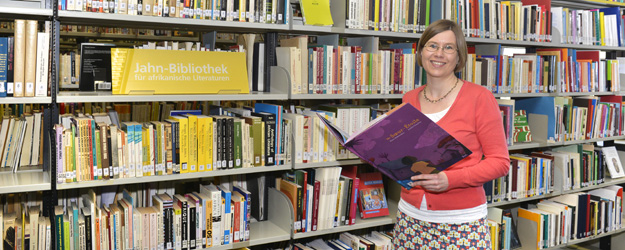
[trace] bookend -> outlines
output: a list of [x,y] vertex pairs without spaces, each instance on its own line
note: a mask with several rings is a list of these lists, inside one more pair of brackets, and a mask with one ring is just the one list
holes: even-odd
[[271,71],[270,78],[271,76],[270,92],[268,93],[275,94],[284,94],[291,93],[291,80],[289,74],[286,69],[279,66],[271,66]]
[[335,47],[335,48],[339,46],[339,35],[337,34],[331,34],[333,35],[329,35],[317,36],[317,45],[326,45]]
[[274,188],[269,188],[268,193],[268,202],[269,206],[268,211],[268,220],[259,222],[250,223],[250,241],[246,242],[235,243],[234,248],[246,247],[250,245],[260,245],[275,242],[290,240],[293,233],[293,212],[291,204],[286,195]]
[[534,250],[538,249],[537,247],[538,241],[537,236],[538,224],[534,221],[523,218],[517,218],[517,229],[519,237],[521,241],[522,246],[521,250]]
[[547,130],[543,128],[546,128],[548,123],[548,117],[545,115],[538,114],[528,113],[528,121],[530,128],[530,129],[532,136],[532,142],[546,143],[548,139],[547,134]]
[[348,46],[360,46],[362,49],[362,53],[366,53],[377,54],[379,49],[379,37],[376,37],[370,36],[368,37],[349,37],[347,38],[347,42]]

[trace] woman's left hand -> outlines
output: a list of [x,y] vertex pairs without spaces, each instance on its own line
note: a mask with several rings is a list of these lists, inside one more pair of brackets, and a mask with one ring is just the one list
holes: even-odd
[[443,172],[435,174],[424,174],[412,176],[410,180],[413,180],[412,187],[420,186],[427,190],[435,192],[441,192],[446,191],[449,185],[447,175]]

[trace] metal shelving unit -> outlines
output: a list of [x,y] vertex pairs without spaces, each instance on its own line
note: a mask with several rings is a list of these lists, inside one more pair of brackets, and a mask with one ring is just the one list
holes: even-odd
[[187,101],[191,100],[198,101],[216,101],[239,100],[284,100],[288,99],[288,94],[282,94],[260,93],[225,95],[227,94],[201,95],[113,95],[109,93],[99,92],[60,92],[57,96],[57,103],[100,102],[142,102],[165,101]]

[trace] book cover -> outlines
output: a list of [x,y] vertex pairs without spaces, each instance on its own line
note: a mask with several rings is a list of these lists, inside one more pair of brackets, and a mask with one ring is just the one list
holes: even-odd
[[359,198],[358,202],[360,214],[363,219],[374,217],[386,216],[389,214],[387,201],[384,188],[382,177],[380,172],[375,172],[371,173],[362,173],[360,176]]
[[386,114],[372,121],[360,131],[350,136],[322,116],[318,115],[329,130],[343,146],[407,189],[411,188],[411,177],[415,175],[437,173],[444,170],[473,153],[469,149],[418,110],[414,106],[405,103],[398,106]]

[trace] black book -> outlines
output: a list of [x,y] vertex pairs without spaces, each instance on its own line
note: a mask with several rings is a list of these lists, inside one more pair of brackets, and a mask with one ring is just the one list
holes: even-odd
[[[251,195],[254,202],[253,206],[251,208],[251,216],[255,218],[259,221],[264,221],[268,219],[268,215],[267,211],[268,205],[268,187],[269,182],[272,182],[272,179],[267,177],[266,173],[255,173],[247,176],[247,188]],[[274,184],[276,179],[273,179]]]
[[171,129],[172,153],[172,157],[173,173],[175,174],[179,174],[180,172],[180,152],[179,125],[178,121],[177,121],[170,119],[165,119],[165,122],[167,122],[171,124]]
[[7,46],[8,44],[7,63],[7,85],[6,87],[7,97],[13,97],[14,73],[14,37],[8,37],[8,41]]
[[194,203],[189,202],[188,205],[188,219],[189,221],[188,225],[189,230],[188,232],[189,240],[189,249],[196,249],[196,225],[197,221],[196,210],[197,209]]
[[86,250],[90,250],[93,249],[92,246],[92,237],[93,237],[91,233],[91,220],[92,218],[90,209],[88,207],[87,207],[80,208],[85,220],[85,234]]
[[115,48],[115,44],[91,43],[81,43],[81,54],[80,71],[79,90],[82,91],[111,91],[112,84],[111,65],[111,48]]
[[259,92],[265,91],[265,85],[264,79],[265,66],[264,68],[265,60],[265,43],[254,43],[253,58],[252,81],[252,91],[261,91]]
[[286,15],[285,10],[285,1],[279,0],[277,2],[276,10],[276,14],[275,18],[278,19],[274,21],[275,23],[280,24],[285,24]]
[[234,119],[231,117],[226,117],[225,119],[226,123],[224,123],[225,128],[225,146],[224,144],[225,152],[225,157],[227,164],[227,168],[230,169],[234,168]]
[[261,117],[265,125],[265,166],[272,166],[276,164],[275,159],[276,153],[275,151],[276,147],[275,143],[276,139],[275,140],[276,132],[276,118],[275,114],[268,113],[264,112],[257,113],[255,112],[251,114],[254,116]]
[[265,33],[265,52],[264,83],[265,83],[264,88],[264,92],[270,92],[271,76],[271,70],[270,70],[272,66],[277,66],[277,61],[276,52],[275,48],[278,47],[278,33],[272,32],[274,33]]

